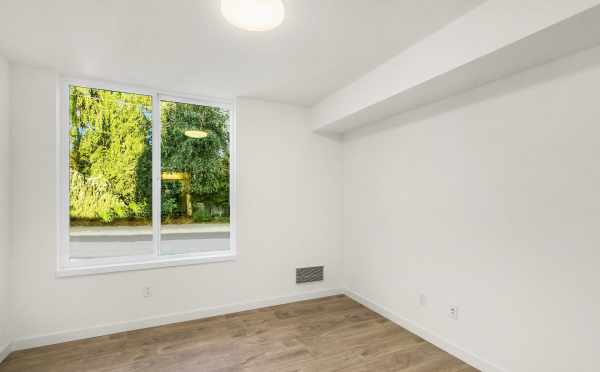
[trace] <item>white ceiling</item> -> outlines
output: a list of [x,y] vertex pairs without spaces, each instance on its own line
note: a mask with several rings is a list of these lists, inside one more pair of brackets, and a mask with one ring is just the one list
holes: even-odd
[[285,0],[287,16],[282,26],[270,32],[255,33],[238,30],[224,21],[219,11],[219,0],[1,0],[0,5],[0,53],[15,61],[54,68],[67,75],[128,83],[173,91],[221,97],[247,96],[308,106],[312,105],[331,92],[343,86],[464,13],[484,0]]

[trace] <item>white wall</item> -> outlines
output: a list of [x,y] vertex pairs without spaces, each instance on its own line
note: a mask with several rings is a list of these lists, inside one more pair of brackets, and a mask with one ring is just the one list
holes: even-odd
[[9,203],[10,197],[9,193],[10,167],[9,159],[10,153],[9,136],[10,132],[9,127],[9,66],[7,61],[0,55],[0,359],[1,361],[3,352],[10,341],[9,319],[10,315],[9,292],[9,261],[10,227],[9,213],[10,209]]
[[[600,317],[600,49],[594,49],[522,74],[348,135],[344,147],[344,268],[346,283],[350,290],[386,308],[396,315],[507,371],[518,372],[597,371]],[[459,306],[459,321],[450,320],[447,312],[450,305]],[[419,306],[419,293],[427,296],[427,306]]]
[[[245,99],[239,101],[238,124],[239,181],[238,207],[239,211],[239,258],[234,262],[61,279],[55,278],[57,252],[56,239],[56,139],[57,75],[51,71],[15,66],[12,83],[14,119],[13,127],[14,161],[13,181],[15,206],[12,216],[14,223],[14,300],[17,347],[29,346],[43,340],[54,343],[59,337],[27,339],[60,332],[228,305],[298,295],[339,288],[341,283],[341,144],[311,133],[305,109]],[[295,267],[316,264],[326,266],[326,280],[322,283],[299,286],[295,285]],[[143,286],[150,286],[154,289],[152,298],[142,298]]]

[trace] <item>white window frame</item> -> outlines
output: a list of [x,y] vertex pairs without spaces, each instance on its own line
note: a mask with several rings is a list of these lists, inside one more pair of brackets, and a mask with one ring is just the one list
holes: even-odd
[[[236,138],[236,106],[234,101],[170,93],[151,89],[96,81],[68,78],[63,78],[60,89],[57,122],[57,154],[58,194],[57,199],[58,207],[58,262],[56,274],[59,277],[66,277],[158,268],[228,261],[234,260],[237,255],[237,153]],[[70,124],[70,86],[79,86],[152,96],[153,105],[152,116],[153,140],[152,153],[152,207],[153,251],[151,255],[87,259],[81,262],[70,262],[69,233],[70,229],[69,208],[69,152],[70,138],[69,134]],[[222,108],[228,110],[230,114],[229,126],[230,134],[230,234],[230,250],[160,256],[161,196],[161,172],[160,135],[161,131],[160,108],[161,100]]]

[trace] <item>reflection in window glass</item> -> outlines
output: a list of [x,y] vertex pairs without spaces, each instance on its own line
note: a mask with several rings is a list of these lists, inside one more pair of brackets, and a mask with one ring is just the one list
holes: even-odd
[[95,258],[147,255],[153,253],[152,232],[152,96],[74,86],[70,86],[69,93],[70,113],[69,182],[70,260],[81,260]]
[[178,102],[160,101],[161,121],[161,240],[160,251],[161,255],[186,254],[228,250],[230,233],[229,217],[230,213],[229,184],[229,112],[220,108]]

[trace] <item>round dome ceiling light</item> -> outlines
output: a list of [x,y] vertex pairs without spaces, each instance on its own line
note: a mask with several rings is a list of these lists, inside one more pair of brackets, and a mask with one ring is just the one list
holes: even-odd
[[198,130],[186,130],[184,133],[184,135],[190,138],[197,138],[195,139],[205,138],[209,135],[208,134],[206,131]]
[[282,0],[221,0],[221,11],[226,20],[233,25],[239,28],[249,31],[266,31],[274,29],[282,23],[285,17],[285,10]]

